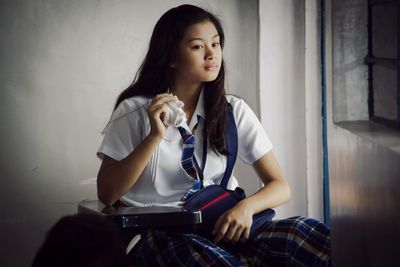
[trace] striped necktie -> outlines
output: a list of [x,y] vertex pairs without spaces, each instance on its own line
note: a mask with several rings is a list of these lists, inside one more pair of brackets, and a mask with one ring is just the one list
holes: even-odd
[[191,196],[202,187],[202,183],[198,176],[195,165],[194,160],[194,156],[195,138],[194,134],[197,128],[198,122],[193,129],[193,134],[188,133],[183,127],[177,127],[182,137],[183,141],[183,148],[181,160],[181,165],[187,174],[193,178],[194,182],[193,186],[186,192],[182,198],[183,202]]
[[193,158],[195,142],[195,137],[193,134],[189,134],[184,128],[180,127],[178,128],[181,134],[183,141],[183,149],[181,159],[181,165],[185,172],[194,179],[197,179],[197,173],[194,164]]

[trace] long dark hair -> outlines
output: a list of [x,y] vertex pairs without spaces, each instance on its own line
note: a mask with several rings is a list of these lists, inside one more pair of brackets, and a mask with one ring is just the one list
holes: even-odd
[[[224,46],[224,33],[220,21],[211,13],[193,5],[182,5],[171,9],[161,16],[154,28],[150,42],[148,51],[145,58],[136,74],[132,84],[120,94],[115,105],[114,110],[124,100],[133,96],[139,96],[152,97],[157,94],[166,93],[174,78],[174,68],[169,67],[175,62],[179,42],[183,39],[186,29],[191,25],[205,21],[209,21],[213,23],[219,35],[221,48]],[[227,120],[226,108],[227,104],[226,101],[224,84],[225,78],[225,70],[224,61],[222,60],[220,71],[216,79],[210,82],[204,82],[204,100],[206,121],[205,132],[207,139],[214,151],[225,155],[228,154],[225,143],[225,132]]]

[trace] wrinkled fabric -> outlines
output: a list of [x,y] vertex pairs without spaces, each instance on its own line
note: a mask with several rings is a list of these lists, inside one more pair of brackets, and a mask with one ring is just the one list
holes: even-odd
[[129,254],[130,262],[136,266],[183,266],[187,267],[206,266],[246,266],[279,267],[283,266],[300,267],[321,267],[330,266],[331,259],[330,238],[330,229],[324,224],[312,218],[298,216],[286,219],[272,221],[266,229],[253,240],[243,243],[230,244],[224,243],[215,244],[211,241],[201,236],[189,233],[172,233],[152,229],[144,232],[141,239]]

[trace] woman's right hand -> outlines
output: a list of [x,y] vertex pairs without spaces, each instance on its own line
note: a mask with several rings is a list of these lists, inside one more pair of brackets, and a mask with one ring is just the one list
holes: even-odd
[[147,112],[150,122],[151,127],[150,136],[156,137],[161,139],[165,136],[166,130],[168,127],[165,116],[166,116],[167,112],[166,102],[178,100],[177,96],[167,93],[162,93],[164,94],[159,94],[154,97],[151,103],[147,108]]

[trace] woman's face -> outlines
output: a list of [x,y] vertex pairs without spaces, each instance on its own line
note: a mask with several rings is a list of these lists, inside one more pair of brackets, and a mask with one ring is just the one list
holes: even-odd
[[182,40],[178,45],[177,60],[175,63],[175,80],[184,80],[190,82],[207,82],[215,80],[217,77],[221,66],[222,58],[222,52],[220,44],[220,39],[217,31],[213,23],[209,21],[198,23],[191,26],[187,29]]

